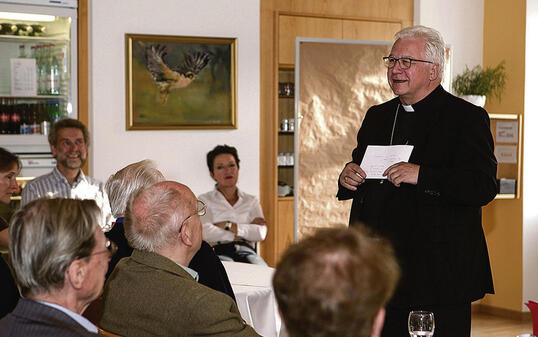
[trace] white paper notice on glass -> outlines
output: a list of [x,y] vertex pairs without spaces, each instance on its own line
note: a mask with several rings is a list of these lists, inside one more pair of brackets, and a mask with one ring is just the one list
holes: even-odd
[[360,166],[366,173],[366,179],[386,179],[388,178],[382,175],[385,170],[392,165],[401,162],[408,162],[413,149],[413,145],[393,145],[387,146],[369,145],[366,150]]
[[496,126],[496,142],[501,143],[518,143],[518,121],[497,121]]
[[515,145],[496,145],[495,148],[494,152],[498,163],[516,164],[517,162],[517,146]]
[[37,95],[36,61],[34,58],[10,58],[11,64],[11,95],[16,96],[33,96]]

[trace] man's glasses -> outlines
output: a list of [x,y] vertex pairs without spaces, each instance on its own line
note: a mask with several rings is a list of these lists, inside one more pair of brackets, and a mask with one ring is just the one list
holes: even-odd
[[185,218],[182,223],[179,229],[179,233],[181,233],[184,223],[188,220],[193,216],[197,215],[202,216],[206,214],[207,207],[205,203],[203,201],[199,200],[197,200],[197,209],[196,213],[190,215]]
[[109,256],[112,257],[117,251],[117,246],[114,242],[107,239],[105,242],[105,248],[107,249],[101,251],[90,254],[90,256],[96,255],[104,253],[109,253]]
[[383,57],[383,59],[384,63],[387,68],[393,68],[396,64],[398,61],[401,69],[406,69],[410,68],[413,62],[420,62],[434,64],[434,62],[406,57],[401,58],[397,58],[390,56],[386,56],[388,57]]

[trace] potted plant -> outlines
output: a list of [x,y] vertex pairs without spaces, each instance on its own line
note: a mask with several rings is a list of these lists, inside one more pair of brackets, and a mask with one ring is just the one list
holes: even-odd
[[505,86],[506,76],[504,61],[501,61],[495,68],[489,67],[483,69],[478,65],[471,69],[466,68],[464,72],[456,76],[455,80],[453,82],[453,88],[456,94],[462,98],[472,103],[484,107],[486,96],[491,96],[493,95],[500,101]]

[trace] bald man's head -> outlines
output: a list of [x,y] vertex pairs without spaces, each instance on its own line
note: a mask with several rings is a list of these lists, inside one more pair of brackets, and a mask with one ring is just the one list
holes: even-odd
[[167,247],[180,244],[179,229],[183,221],[196,210],[196,198],[192,191],[186,186],[177,182],[171,181],[164,181],[155,184],[134,196],[128,204],[125,230],[127,238],[131,246],[137,249],[146,251],[157,252]]

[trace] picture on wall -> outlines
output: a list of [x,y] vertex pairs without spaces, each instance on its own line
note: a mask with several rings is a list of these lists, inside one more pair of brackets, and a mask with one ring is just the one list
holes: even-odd
[[126,34],[126,130],[193,129],[236,129],[236,56],[237,42],[235,38],[217,38]]

